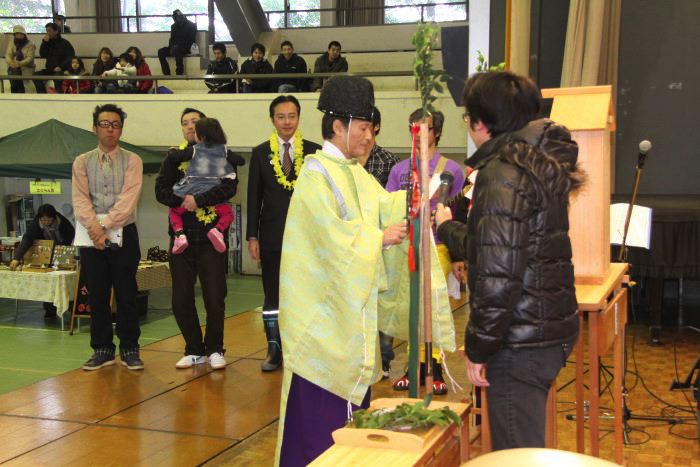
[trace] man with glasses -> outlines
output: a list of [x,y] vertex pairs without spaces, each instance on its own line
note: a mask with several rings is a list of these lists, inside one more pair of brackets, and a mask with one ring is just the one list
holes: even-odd
[[314,153],[322,147],[317,144],[303,139],[298,129],[301,108],[298,101],[293,95],[282,95],[274,99],[269,106],[269,113],[274,130],[269,139],[252,150],[251,163],[248,182],[247,226],[246,235],[250,257],[256,261],[261,261],[264,295],[263,312],[263,321],[268,342],[268,351],[267,356],[261,367],[262,371],[275,371],[282,363],[282,350],[278,324],[280,263],[282,251],[282,239],[289,205],[300,169],[305,155]]
[[[440,175],[447,170],[454,178],[448,194],[448,198],[454,198],[460,191],[464,182],[464,175],[462,170],[456,162],[442,156],[437,148],[442,132],[444,120],[444,114],[439,111],[435,111],[425,119],[429,129],[428,152],[431,156],[429,163],[429,175],[431,179],[431,186],[439,185]],[[411,178],[410,169],[410,159],[405,159],[394,166],[390,173],[386,188],[390,192],[407,189]],[[452,271],[457,279],[462,280],[464,265],[461,261],[453,262],[447,249],[437,238],[433,232],[441,267],[446,279]],[[441,365],[442,361],[438,348],[433,348],[433,366],[435,370],[433,388],[434,394],[441,395],[447,393],[447,386],[443,379]],[[393,388],[398,391],[408,390],[409,383],[408,372],[401,378],[393,383]],[[409,132],[413,123],[421,123],[423,113],[423,109],[417,109],[409,117]],[[436,189],[430,201],[431,212],[435,209],[438,199]],[[420,160],[420,138],[416,139],[416,149]],[[420,352],[421,357],[424,352]]]
[[136,208],[142,186],[143,164],[139,156],[120,147],[119,143],[126,115],[122,109],[112,103],[96,107],[93,116],[93,130],[97,137],[98,145],[96,149],[78,156],[73,164],[72,177],[72,197],[76,219],[89,235],[92,246],[80,248],[80,259],[89,292],[89,304],[91,308],[91,347],[95,350],[92,356],[83,366],[83,370],[95,370],[115,363],[115,351],[110,304],[112,288],[116,299],[116,332],[120,341],[119,347],[121,363],[131,370],[142,370],[144,366],[139,350],[140,327],[135,301],[137,292],[136,271],[141,257],[136,223]]

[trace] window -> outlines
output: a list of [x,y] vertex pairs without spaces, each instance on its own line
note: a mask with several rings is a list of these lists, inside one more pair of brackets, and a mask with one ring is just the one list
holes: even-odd
[[140,14],[145,16],[148,15],[162,15],[158,17],[144,18],[141,21],[141,31],[169,31],[172,24],[172,12],[176,9],[181,10],[184,14],[189,15],[195,13],[201,15],[193,16],[188,16],[189,20],[195,22],[198,30],[208,30],[208,4],[207,0],[139,0],[140,4]]
[[452,0],[445,0],[441,2],[431,2],[424,0],[385,0],[385,24],[421,22],[422,21],[434,21],[438,22],[449,21],[463,21],[467,19],[467,9],[465,1],[459,2]]
[[[51,0],[24,0],[20,1],[14,0],[0,0],[0,16],[29,16],[42,17],[35,19],[8,19],[0,18],[0,32],[11,32],[14,25],[23,25],[28,33],[41,33],[45,32],[45,24],[52,21],[53,15],[51,9]],[[63,8],[59,8],[60,13]]]
[[232,42],[233,40],[229,30],[220,13],[217,7],[214,8],[215,16],[214,20],[215,38],[215,42]]
[[284,19],[285,0],[260,0],[260,4],[265,12],[276,12],[267,14],[270,28],[279,28],[316,27],[320,26],[320,11],[307,11],[320,8],[320,0],[287,0],[288,8],[289,12],[286,27]]

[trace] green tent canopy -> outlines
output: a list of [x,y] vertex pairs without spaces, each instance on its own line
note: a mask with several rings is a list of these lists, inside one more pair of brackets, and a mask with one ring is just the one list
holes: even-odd
[[[0,138],[0,176],[30,178],[54,178],[71,179],[72,163],[76,157],[97,147],[96,135],[92,132],[63,123],[55,119],[51,119],[40,124],[18,132]],[[163,158],[163,154],[121,141],[120,146],[139,155],[143,159],[144,173],[157,173]]]

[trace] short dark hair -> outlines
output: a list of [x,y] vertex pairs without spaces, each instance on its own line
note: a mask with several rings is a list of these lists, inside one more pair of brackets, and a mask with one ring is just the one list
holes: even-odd
[[269,112],[270,118],[274,118],[274,109],[280,104],[287,102],[292,102],[296,106],[298,115],[300,115],[301,111],[301,107],[299,101],[295,96],[291,95],[280,95],[273,100],[270,104],[269,108]]
[[324,113],[322,120],[322,136],[324,140],[329,140],[334,137],[333,122],[336,120],[340,120],[344,127],[348,127],[350,119],[346,117],[341,117],[327,113]]
[[280,46],[280,49],[284,47],[286,45],[290,46],[293,50],[294,47],[290,40],[286,40],[282,42]]
[[372,121],[373,130],[376,137],[380,133],[380,128],[375,130],[375,127],[380,126],[381,126],[381,114],[378,108],[376,106],[373,108]]
[[50,23],[46,23],[45,28],[50,28],[54,31],[58,32],[60,28],[58,26],[55,22],[48,22]]
[[182,119],[186,114],[191,113],[198,113],[201,119],[202,118],[206,118],[206,116],[202,111],[192,108],[187,107],[183,110],[181,114],[180,120],[182,123]]
[[130,54],[126,53],[122,53],[119,57],[119,61],[124,60],[128,63],[132,65],[134,65],[134,60]]
[[227,140],[226,136],[218,120],[213,118],[202,118],[195,123],[195,131],[200,140],[207,145],[222,144],[226,144]]
[[[437,147],[441,136],[445,118],[444,115],[441,111],[434,111],[425,117],[431,116],[433,129],[435,136],[435,141]],[[422,107],[413,111],[409,117],[409,124],[416,122],[422,122],[423,112]]]
[[334,40],[330,42],[329,43],[327,49],[329,49],[334,46],[339,48],[342,50],[341,44],[338,41]]
[[99,115],[104,112],[115,113],[119,115],[122,125],[123,125],[127,115],[121,108],[114,104],[105,104],[96,106],[93,113],[93,126],[97,126]]
[[221,43],[215,43],[212,48],[212,50],[217,50],[221,52],[225,55],[227,53],[225,44]]
[[251,46],[250,50],[251,56],[256,49],[261,51],[264,56],[266,51],[264,44],[263,46],[262,44],[256,42]]
[[541,94],[536,84],[529,78],[508,71],[476,73],[469,77],[465,84],[462,94],[462,101],[471,126],[474,122],[481,122],[487,127],[492,137],[503,133],[519,130],[538,117],[541,109]]
[[50,204],[42,204],[38,209],[36,218],[46,217],[55,218],[57,217],[57,212],[54,206]]

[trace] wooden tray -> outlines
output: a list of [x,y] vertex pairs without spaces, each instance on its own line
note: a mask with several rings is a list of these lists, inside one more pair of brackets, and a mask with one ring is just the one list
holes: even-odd
[[[334,431],[332,435],[335,444],[347,446],[392,449],[416,452],[422,452],[429,446],[446,430],[452,425],[444,426],[435,425],[431,427],[421,428],[405,432],[377,429],[362,429],[345,427]],[[372,401],[370,405],[369,411],[387,408],[394,408],[403,403],[414,404],[423,400],[419,399],[398,398],[385,398]],[[437,409],[449,405],[459,416],[466,408],[468,404],[453,403],[441,401],[433,401],[428,408]]]

